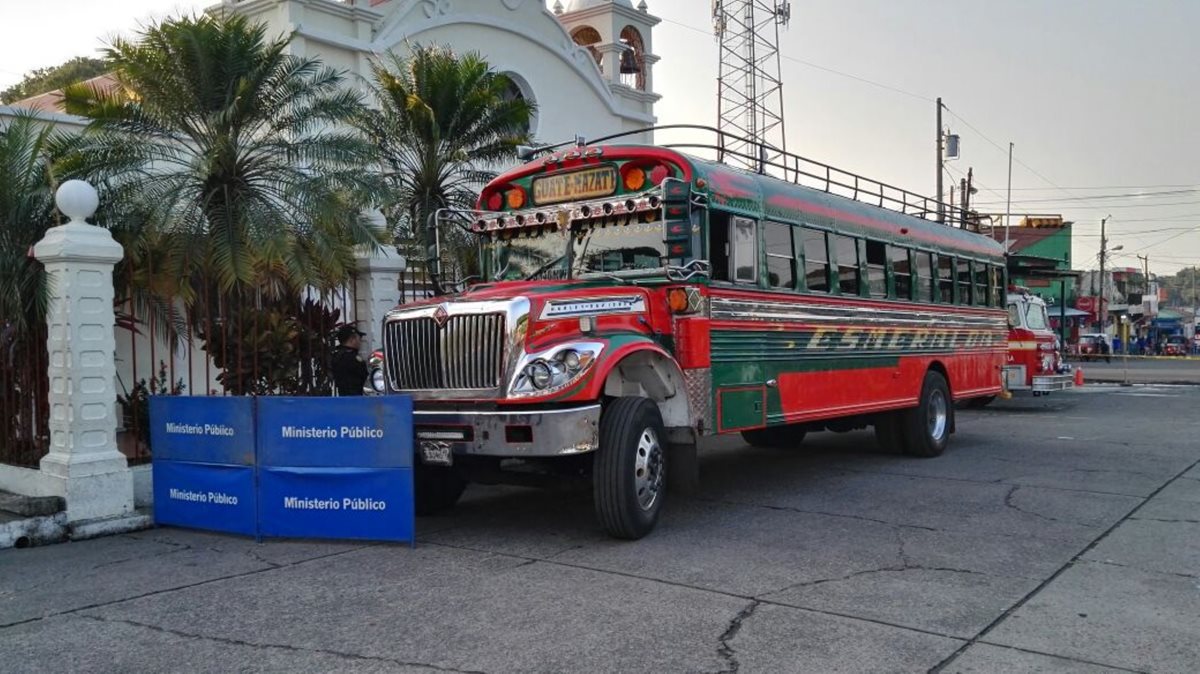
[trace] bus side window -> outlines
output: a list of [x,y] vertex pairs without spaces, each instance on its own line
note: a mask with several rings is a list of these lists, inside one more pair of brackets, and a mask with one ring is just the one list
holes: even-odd
[[806,286],[807,291],[826,293],[830,292],[829,269],[829,257],[825,232],[805,227],[800,228],[802,240],[802,251],[804,258],[804,267]]
[[932,253],[918,250],[915,254],[916,261],[917,281],[917,289],[916,300],[924,302],[933,302],[934,295],[937,282],[933,275]]
[[758,266],[759,262],[758,247],[757,222],[749,218],[733,217],[732,222],[731,234],[733,269],[733,278],[735,282],[754,283],[758,280]]
[[958,303],[966,305],[971,303],[971,282],[970,261],[963,259],[959,259],[957,265],[958,293]]
[[708,219],[709,257],[713,281],[731,281],[730,253],[729,246],[730,218],[728,214],[710,209]]
[[954,303],[954,259],[950,256],[939,254],[937,259],[938,273],[938,301],[942,303],[950,304]]
[[763,222],[764,240],[766,257],[767,285],[772,288],[794,289],[796,285],[795,272],[795,255],[793,249],[792,226],[774,222]]
[[912,278],[910,256],[908,249],[892,245],[888,245],[887,250],[891,268],[895,293],[895,298],[905,300],[912,300]]
[[886,244],[868,239],[866,243],[866,256],[867,280],[870,296],[874,298],[886,298],[888,294],[887,284],[886,269],[888,262]]
[[1017,304],[1013,303],[1009,303],[1007,306],[1008,312],[1008,325],[1010,328],[1019,327],[1021,324],[1021,318],[1019,309]]
[[859,295],[859,266],[857,246],[857,240],[849,236],[835,234],[831,235],[836,258],[839,291],[843,295]]
[[981,262],[972,262],[975,285],[974,304],[982,306],[986,306],[989,302],[988,281],[988,269],[987,265]]
[[997,307],[1005,306],[1005,289],[1003,281],[1003,269],[999,266],[994,265],[990,266],[991,278],[992,300],[992,306]]

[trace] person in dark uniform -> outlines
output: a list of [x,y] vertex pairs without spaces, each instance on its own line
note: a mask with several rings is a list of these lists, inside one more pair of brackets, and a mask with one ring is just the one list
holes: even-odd
[[368,374],[368,368],[360,354],[361,339],[365,334],[352,325],[344,325],[337,329],[336,336],[339,344],[334,351],[331,367],[336,396],[361,396]]

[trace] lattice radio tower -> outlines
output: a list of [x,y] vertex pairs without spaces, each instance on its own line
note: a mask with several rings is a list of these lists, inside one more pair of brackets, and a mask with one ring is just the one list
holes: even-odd
[[720,42],[720,56],[718,86],[718,128],[728,134],[746,139],[750,142],[732,140],[726,135],[722,161],[741,165],[761,173],[768,162],[778,159],[786,147],[785,142],[780,56],[778,47],[780,27],[786,27],[790,19],[790,3],[782,0],[712,0],[714,31]]

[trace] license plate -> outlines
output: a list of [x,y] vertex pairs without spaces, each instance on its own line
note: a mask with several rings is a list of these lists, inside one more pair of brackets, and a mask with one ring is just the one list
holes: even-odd
[[453,460],[453,456],[450,443],[434,440],[419,440],[419,447],[423,462],[428,465],[448,466],[452,465]]
[[541,205],[605,196],[615,193],[617,186],[616,170],[610,166],[551,175],[535,178],[532,185],[534,204]]

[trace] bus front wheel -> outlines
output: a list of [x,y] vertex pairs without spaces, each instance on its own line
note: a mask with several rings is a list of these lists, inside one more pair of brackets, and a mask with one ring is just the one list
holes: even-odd
[[904,439],[904,452],[912,456],[923,457],[935,457],[941,455],[946,448],[953,423],[953,406],[948,385],[945,378],[941,373],[930,370],[925,376],[918,405],[901,413],[899,420],[900,430]]
[[621,397],[606,405],[600,420],[600,445],[594,456],[592,480],[594,505],[600,524],[609,535],[617,538],[635,540],[647,535],[655,526],[664,501],[666,480],[667,437],[659,409],[653,401],[638,397]]

